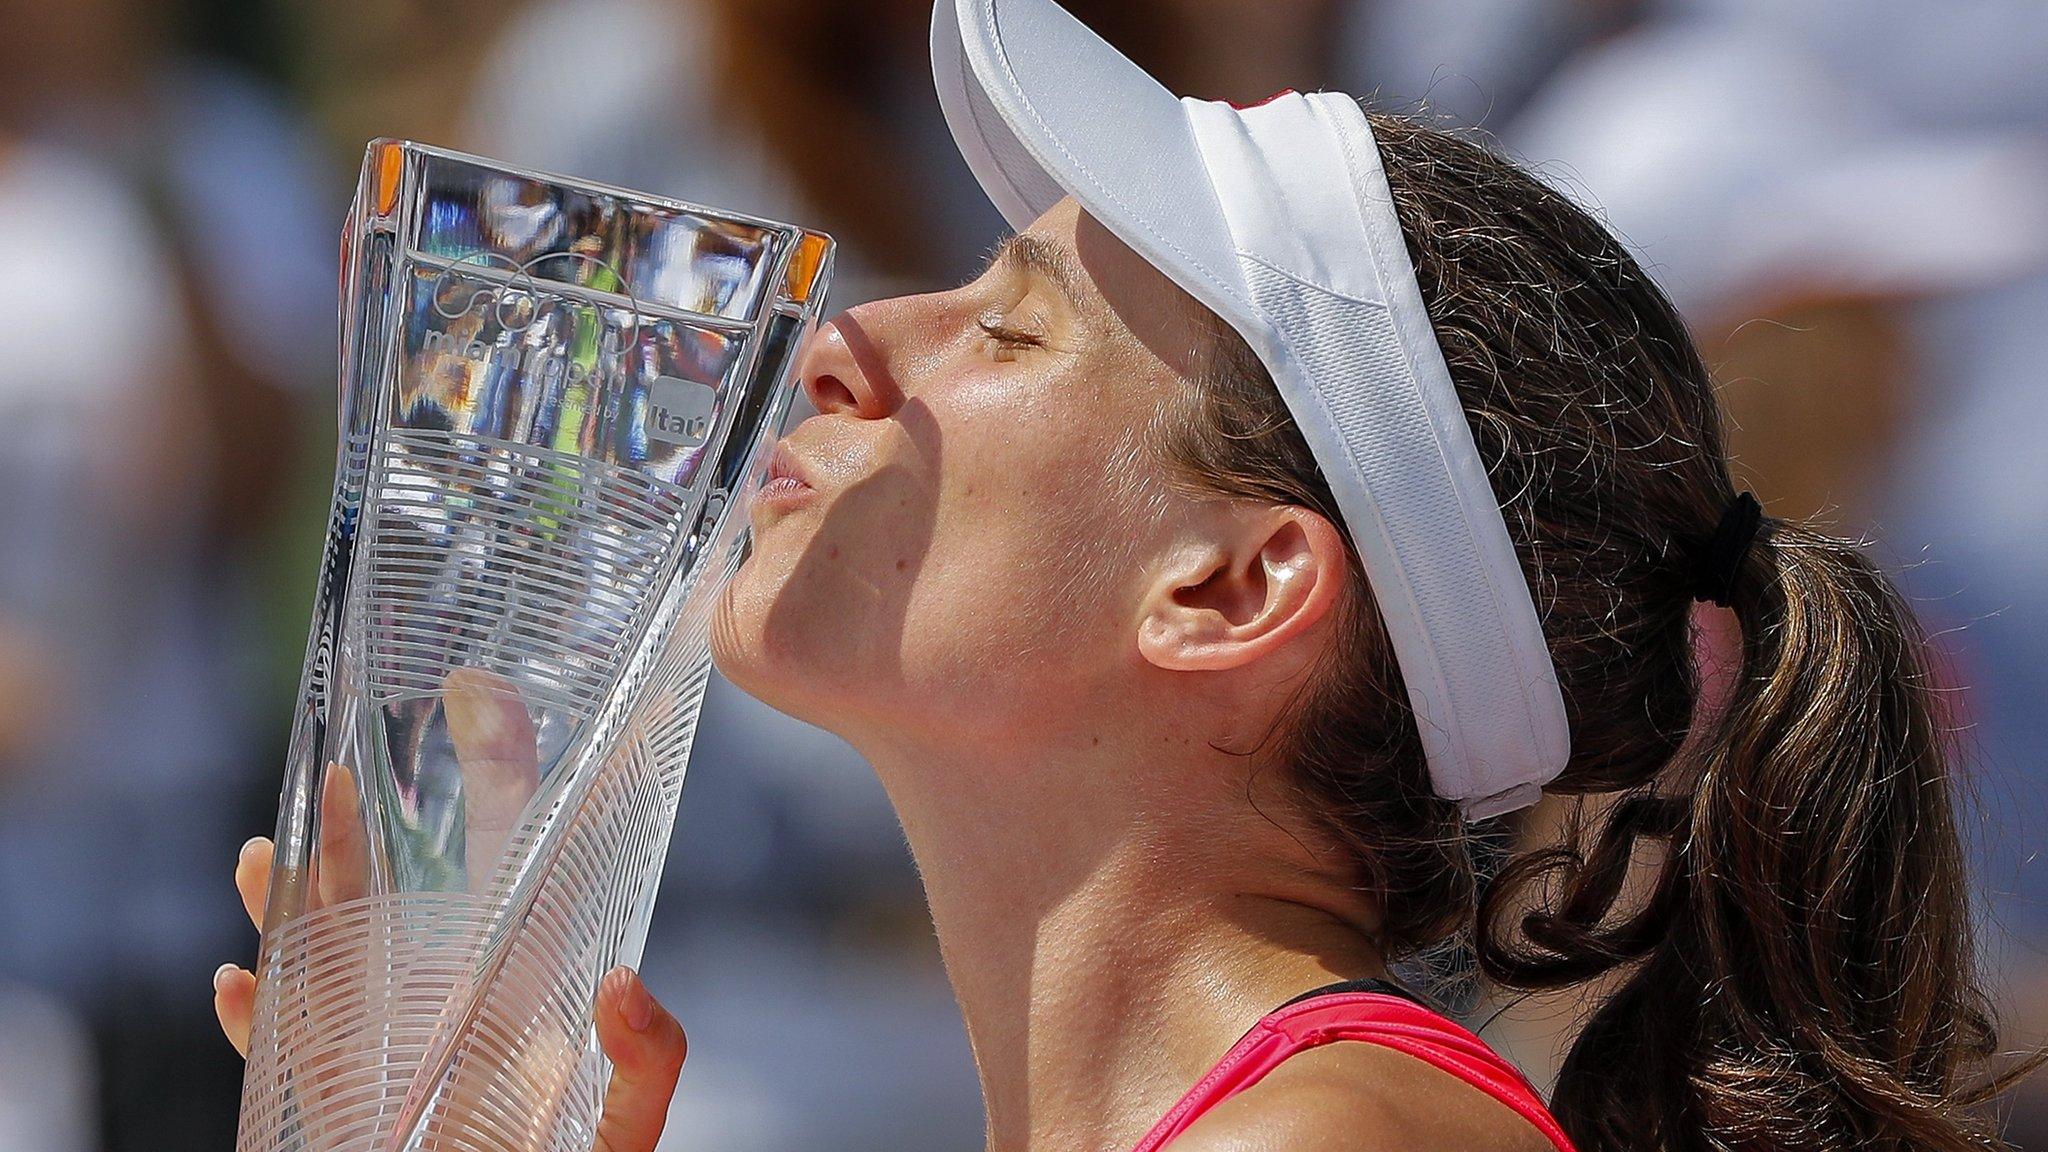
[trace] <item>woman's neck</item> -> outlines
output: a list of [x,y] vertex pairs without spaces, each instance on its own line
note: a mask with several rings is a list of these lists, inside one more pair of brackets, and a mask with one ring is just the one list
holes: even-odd
[[[1054,781],[1091,792],[1046,811],[1029,793],[1062,770],[1019,764],[1000,772],[983,760],[940,768],[927,761],[901,774],[883,762],[875,765],[894,792],[926,889],[942,954],[962,1010],[986,1100],[990,1152],[1128,1150],[1257,1018],[1298,993],[1332,981],[1383,974],[1380,959],[1342,899],[1343,886],[1284,859],[1300,842],[1251,810],[1240,784],[1233,794],[1246,811],[1205,820],[1085,784],[1135,775],[1101,763]],[[952,784],[943,789],[893,787],[908,771]]]

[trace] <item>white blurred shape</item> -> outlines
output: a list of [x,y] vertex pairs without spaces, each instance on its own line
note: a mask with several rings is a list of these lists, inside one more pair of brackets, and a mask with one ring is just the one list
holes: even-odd
[[1493,127],[1509,120],[1544,77],[1590,32],[1595,18],[1579,0],[1354,0],[1344,6],[1339,45],[1339,81],[1345,90],[1373,97],[1376,106],[1399,113],[1420,100],[1432,115],[1446,115],[1460,123]]
[[1630,245],[1683,310],[1697,317],[1764,291],[1921,295],[2010,279],[2048,262],[2048,149],[2029,135],[1994,131],[1934,134],[1915,130],[1787,44],[1746,26],[1688,23],[1637,32],[1590,51],[1539,95],[1508,135],[1508,143],[1542,176],[1598,214]]
[[1923,123],[2048,126],[2048,5],[2036,0],[1682,0],[1666,0],[1661,7],[1672,18],[1742,24],[1773,40],[1795,46],[1840,77],[1871,92],[1888,106]]
[[0,985],[0,1149],[28,1152],[88,1152],[98,1146],[95,1116],[96,1094],[90,1041],[83,1024],[55,1001],[20,987]]

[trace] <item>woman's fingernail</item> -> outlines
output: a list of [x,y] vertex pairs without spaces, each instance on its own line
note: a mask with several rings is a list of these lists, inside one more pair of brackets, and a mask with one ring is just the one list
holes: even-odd
[[655,1005],[643,982],[634,974],[629,973],[621,1001],[621,1012],[629,1028],[636,1032],[645,1032],[652,1023]]
[[262,842],[265,838],[259,835],[252,837],[243,844],[238,852],[238,860],[246,860],[258,843]]
[[223,991],[225,983],[230,974],[238,971],[238,966],[232,963],[226,963],[219,967],[212,976],[212,986],[217,991]]

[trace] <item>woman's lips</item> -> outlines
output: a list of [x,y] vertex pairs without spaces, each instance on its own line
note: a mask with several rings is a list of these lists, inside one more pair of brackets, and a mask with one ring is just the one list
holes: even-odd
[[769,480],[762,488],[756,497],[757,501],[778,504],[783,504],[814,492],[809,486],[792,477],[780,477]]
[[783,442],[778,442],[772,450],[769,461],[766,481],[756,498],[756,503],[771,506],[788,506],[803,502],[816,492],[808,482],[803,464]]

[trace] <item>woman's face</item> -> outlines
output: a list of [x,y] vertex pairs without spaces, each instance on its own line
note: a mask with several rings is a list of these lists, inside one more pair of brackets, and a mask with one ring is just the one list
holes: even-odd
[[857,745],[942,739],[977,741],[1082,726],[1114,709],[1121,685],[1139,663],[1140,606],[1163,550],[1170,547],[1195,501],[1172,490],[1149,447],[1147,427],[1198,363],[1206,327],[1198,305],[1067,200],[1007,244],[979,279],[953,291],[881,301],[853,309],[821,329],[802,367],[802,382],[818,410],[781,443],[769,488],[753,508],[754,550],[719,604],[713,638],[719,667],[740,686],[781,710],[839,732]]

